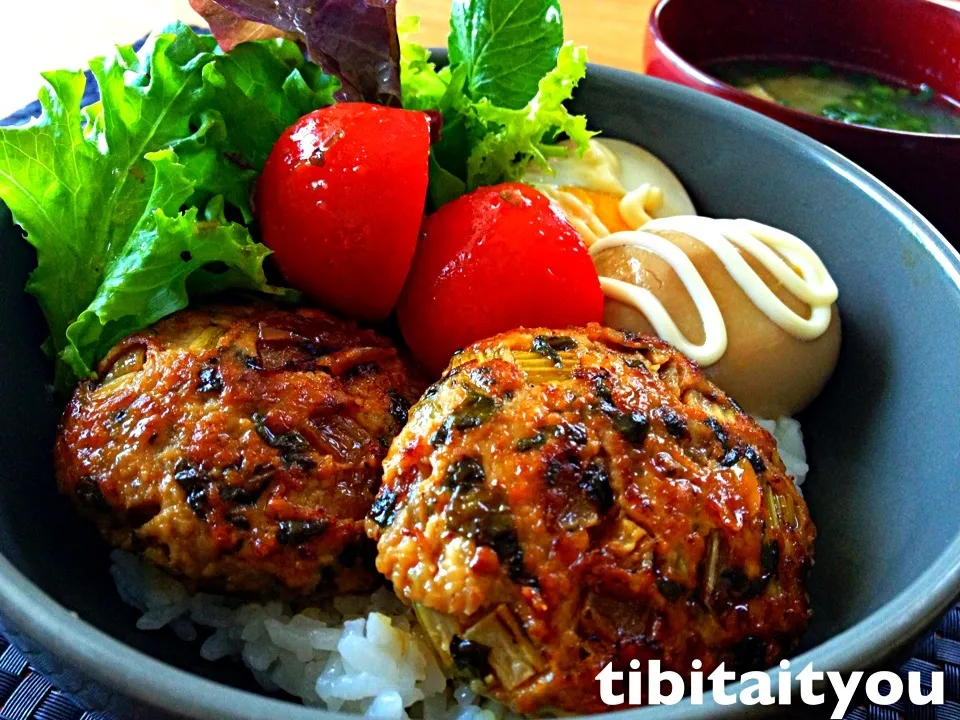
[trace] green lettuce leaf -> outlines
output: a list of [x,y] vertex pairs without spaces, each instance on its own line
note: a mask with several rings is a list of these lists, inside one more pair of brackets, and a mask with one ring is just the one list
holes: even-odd
[[[187,281],[216,262],[225,265],[232,274],[231,287],[270,291],[262,265],[269,252],[266,247],[253,241],[245,226],[233,223],[198,220],[198,209],[194,207],[182,213],[178,210],[193,192],[193,186],[174,152],[170,149],[146,154],[145,159],[153,166],[154,182],[147,208],[122,246],[109,248],[105,256],[100,284],[93,298],[66,331],[68,343],[62,357],[75,372],[89,368],[115,344],[130,334],[188,305]],[[195,288],[195,292],[223,290],[218,282],[212,287]]]
[[305,61],[302,51],[292,42],[277,39],[240,44],[230,52],[221,55],[202,72],[205,85],[212,89],[208,108],[219,112],[230,131],[225,143],[230,159],[237,165],[261,169],[276,140],[283,131],[308,112],[334,103],[334,92],[340,88],[336,79],[323,73],[319,66]]
[[451,15],[451,29],[448,41],[449,57],[452,66],[462,65],[467,68],[467,87],[470,98],[476,101],[484,99],[496,106],[511,109],[522,109],[536,93],[540,79],[556,65],[558,52],[563,42],[563,24],[558,0],[454,0]]
[[570,114],[563,103],[571,98],[574,89],[586,73],[586,54],[584,49],[568,43],[561,47],[555,68],[540,80],[537,94],[525,107],[516,110],[499,107],[484,99],[475,104],[476,119],[473,131],[479,139],[473,143],[468,160],[467,187],[472,188],[520,178],[530,161],[546,168],[548,156],[567,152],[556,147],[557,135],[565,134],[584,150],[593,133],[587,130],[585,117]]
[[339,85],[335,78],[323,73],[318,66],[305,60],[302,52],[294,42],[278,39],[242,43],[226,54],[216,49],[216,58],[202,69],[203,101],[197,118],[201,124],[196,133],[172,145],[197,180],[198,192],[189,204],[202,206],[212,197],[222,195],[229,205],[239,210],[245,223],[251,222],[250,191],[274,144],[283,131],[306,113],[332,104]]
[[64,388],[74,377],[88,376],[97,360],[119,339],[187,305],[188,295],[236,287],[279,293],[267,284],[262,264],[269,251],[254,241],[245,225],[226,222],[230,205],[249,221],[249,197],[256,175],[276,137],[303,112],[332,102],[333,82],[306,63],[294,44],[277,39],[248,44],[236,55],[219,53],[213,40],[179,23],[150,38],[139,53],[121,46],[112,57],[92,59],[90,66],[100,89],[101,101],[81,110],[84,76],[78,71],[46,72],[40,95],[42,116],[26,127],[0,128],[0,197],[37,251],[38,264],[26,287],[37,299],[51,328],[48,346],[58,357],[57,382]]
[[430,51],[409,38],[420,31],[420,18],[416,16],[407,16],[398,22],[398,32],[400,47],[400,68],[401,90],[404,108],[418,110],[436,109],[449,84],[449,69],[438,71],[435,64],[430,60]]
[[439,112],[443,117],[440,139],[432,145],[429,167],[430,178],[428,192],[430,204],[435,208],[462,195],[466,188],[467,158],[469,154],[467,119],[471,112],[471,104],[466,94],[467,68],[458,65],[454,71],[449,67],[438,70],[430,58],[429,49],[409,40],[409,36],[419,31],[419,17],[411,16],[402,20],[399,26],[401,55],[401,85],[405,108],[424,111],[430,110]]

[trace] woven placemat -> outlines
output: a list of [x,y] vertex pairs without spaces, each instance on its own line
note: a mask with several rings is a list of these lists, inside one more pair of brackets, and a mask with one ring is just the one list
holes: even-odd
[[[929,690],[931,673],[943,670],[945,703],[940,706],[916,706],[904,700],[890,706],[863,704],[847,712],[844,720],[960,720],[960,601],[934,625],[927,629],[915,643],[886,669],[895,671],[903,678],[905,688],[907,672],[921,672],[924,690]],[[0,720],[117,720],[98,712],[83,711],[68,695],[62,693],[31,667],[21,652],[0,634]],[[0,126],[22,124],[40,115],[40,102],[34,102],[0,121]],[[91,73],[86,72],[87,83],[82,105],[98,101],[99,95]],[[146,38],[142,38],[133,45],[138,51]]]
[[4,637],[0,634],[0,718],[6,720],[115,720],[110,716],[97,712],[84,711],[67,695],[60,692],[44,677],[33,670],[22,653]]

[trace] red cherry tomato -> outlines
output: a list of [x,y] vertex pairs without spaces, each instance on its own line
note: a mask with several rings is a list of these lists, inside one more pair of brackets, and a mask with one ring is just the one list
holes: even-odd
[[348,316],[370,321],[383,320],[394,307],[413,257],[424,208],[428,178],[430,127],[426,114],[362,103],[343,103],[309,113],[284,132],[272,150],[257,184],[256,208],[264,243],[272,249],[281,273],[290,284],[327,307]]
[[397,308],[401,332],[414,354],[430,371],[439,374],[456,350],[488,336],[522,326],[560,328],[602,320],[604,301],[597,274],[587,250],[577,232],[540,192],[524,184],[505,184],[479,189],[442,207],[425,221],[418,248]]

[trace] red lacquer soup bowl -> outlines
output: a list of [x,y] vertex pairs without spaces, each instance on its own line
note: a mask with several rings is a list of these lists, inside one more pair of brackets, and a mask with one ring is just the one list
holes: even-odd
[[645,48],[647,74],[687,85],[762,112],[833,147],[879,177],[917,207],[956,245],[960,246],[960,135],[923,134],[846,124],[771,103],[711,77],[701,69],[719,61],[737,59],[816,60],[842,67],[854,67],[884,78],[915,86],[926,84],[949,98],[960,99],[960,3],[904,0],[661,0],[650,17]]

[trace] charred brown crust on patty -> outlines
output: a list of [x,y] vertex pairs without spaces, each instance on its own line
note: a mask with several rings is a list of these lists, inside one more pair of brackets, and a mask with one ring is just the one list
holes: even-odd
[[665,668],[688,674],[695,658],[707,673],[722,662],[737,670],[767,667],[791,651],[808,623],[809,611],[805,582],[813,560],[814,529],[805,504],[779,458],[774,439],[704,377],[698,367],[662,341],[591,325],[584,329],[514,331],[480,342],[456,356],[445,374],[409,412],[409,420],[385,460],[384,482],[367,527],[378,543],[377,565],[402,599],[412,604],[450,673],[474,681],[478,689],[525,713],[604,711],[594,677],[607,663],[628,670],[630,660],[661,660]]
[[96,378],[81,382],[63,415],[54,458],[59,486],[113,545],[136,552],[200,588],[266,598],[299,598],[369,590],[381,581],[372,565],[375,549],[363,528],[381,480],[383,456],[425,385],[388,340],[314,309],[258,306],[218,306],[182,311],[122,341],[100,362]]

